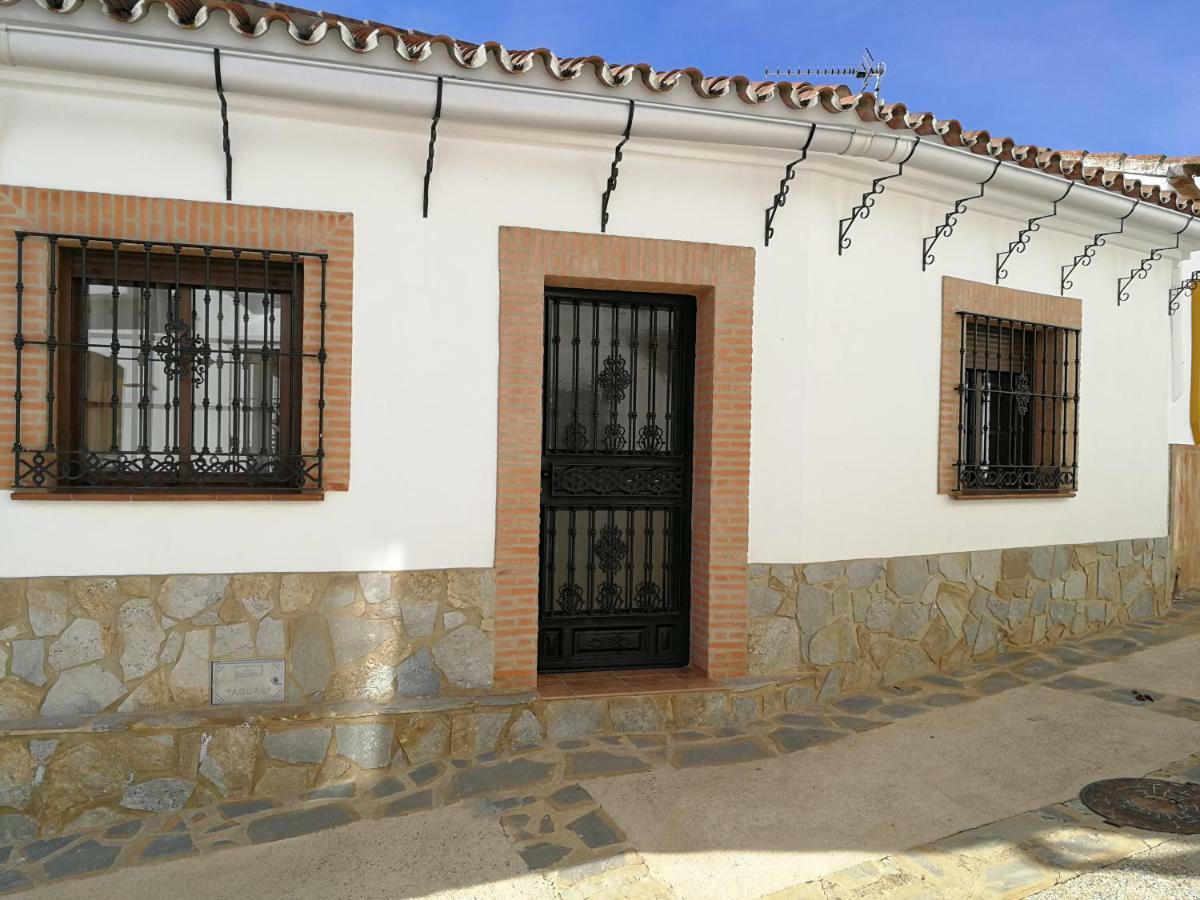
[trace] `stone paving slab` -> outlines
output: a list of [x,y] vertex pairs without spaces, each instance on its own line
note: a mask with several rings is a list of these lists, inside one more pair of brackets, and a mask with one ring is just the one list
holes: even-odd
[[[1035,803],[1086,767],[1090,775],[1182,747],[1189,752],[1200,746],[1200,700],[1142,683],[1141,671],[1162,671],[1164,658],[1177,667],[1196,646],[1200,606],[1184,604],[1161,621],[1094,634],[1081,645],[1007,654],[960,671],[854,695],[771,718],[665,734],[603,735],[414,765],[403,763],[328,785],[287,804],[253,799],[177,811],[148,812],[95,831],[35,839],[16,817],[0,817],[0,835],[9,834],[11,846],[0,846],[0,893],[22,892],[49,882],[77,888],[74,878],[104,872],[98,890],[126,871],[162,873],[160,884],[169,885],[172,873],[221,853],[221,869],[265,846],[282,849],[326,839],[340,846],[346,833],[373,835],[387,823],[436,818],[447,841],[461,842],[453,827],[464,808],[494,825],[493,837],[508,846],[507,864],[546,873],[546,882],[511,882],[562,897],[667,897],[677,888],[661,860],[678,853],[678,867],[720,874],[721,898],[775,876],[799,890],[796,872],[812,866],[849,884],[904,883],[910,859],[879,860],[921,838],[904,839],[927,815],[934,838],[963,819],[983,823],[1020,802]],[[709,835],[708,828],[731,829],[756,792],[763,822],[792,842],[786,847],[754,839],[749,849]],[[1037,856],[1006,861],[993,874],[999,891],[1050,864]],[[668,851],[641,821],[648,814],[692,834],[692,844]],[[748,795],[708,796],[714,788],[744,777]],[[674,793],[630,791],[646,781],[673,785]],[[800,869],[779,863],[798,847],[805,858]],[[1149,749],[1126,746],[1138,734],[1153,734]],[[462,896],[499,896],[490,883]],[[831,784],[850,799],[828,806]],[[638,815],[628,809],[631,796],[644,808]],[[700,851],[704,865],[688,859]]]
[[[765,766],[750,763],[710,769],[701,783],[685,771],[659,770],[623,779],[585,782],[585,786],[624,829],[652,871],[684,896],[723,898],[753,897],[965,829],[1018,813],[1048,797],[1070,797],[1089,781],[1151,769],[1200,746],[1200,725],[1159,715],[1148,721],[1148,708],[1128,706],[1085,693],[1052,691],[1041,686],[1025,686],[967,704],[891,723],[883,728],[790,755]],[[779,797],[796,797],[792,816],[788,810]],[[696,809],[720,812],[710,816],[696,816]]]
[[1200,634],[1177,640],[1166,646],[1150,652],[1146,651],[1114,661],[1103,662],[1076,668],[1073,675],[1126,684],[1150,691],[1159,691],[1180,696],[1200,698]]
[[378,822],[361,822],[342,828],[213,856],[194,856],[165,864],[126,868],[86,882],[68,881],[44,886],[25,895],[34,900],[155,900],[182,896],[190,900],[229,900],[234,897],[273,900],[434,897],[444,900],[496,900],[500,898],[557,899],[552,876],[529,871],[497,824],[491,811],[466,803],[436,811]]
[[[770,894],[770,900],[864,900],[868,898],[925,898],[951,900],[967,897],[1093,898],[1100,900],[1124,896],[1196,897],[1200,865],[1195,854],[1200,845],[1200,836],[1180,840],[1179,836],[1111,826],[1073,799],[1026,812],[848,868]],[[1103,875],[1127,861],[1133,865],[1155,850],[1175,845],[1194,858],[1190,864],[1163,867],[1191,878],[1191,884],[1162,884],[1161,892],[1121,891],[1120,886],[1141,884],[1137,876]],[[1200,753],[1179,760],[1162,769],[1148,773],[1148,777],[1176,779],[1200,765]],[[1068,888],[1076,879],[1081,883],[1077,890]],[[1092,893],[1093,884],[1103,888]]]

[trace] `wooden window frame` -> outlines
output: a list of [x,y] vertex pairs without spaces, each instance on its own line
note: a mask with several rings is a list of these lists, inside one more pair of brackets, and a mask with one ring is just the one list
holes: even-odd
[[[294,295],[294,303],[279,303],[277,315],[278,355],[281,424],[279,457],[296,455],[301,451],[302,367],[292,358],[293,338],[297,352],[304,347],[304,267],[298,262],[296,270],[276,263],[276,270],[262,278],[260,259],[249,258],[236,278],[233,256],[213,256],[208,259],[207,286],[210,291],[233,292],[235,280],[241,293],[261,293],[265,288],[273,294]],[[110,249],[87,255],[87,272],[82,272],[84,255],[80,246],[61,246],[58,251],[59,291],[55,310],[61,342],[77,345],[71,365],[59,365],[55,390],[62,400],[57,407],[54,426],[58,447],[79,450],[86,421],[79,418],[85,381],[82,374],[88,355],[78,349],[86,340],[87,304],[77,302],[84,281],[111,283],[115,272]],[[192,394],[192,375],[186,367],[177,377],[179,395],[179,462],[176,474],[146,478],[133,475],[89,483],[88,489],[137,490],[158,494],[255,494],[281,490],[267,481],[252,483],[235,475],[196,482],[192,479],[191,459],[197,455],[193,443],[191,408],[200,406]],[[184,253],[177,273],[173,254],[157,249],[149,256],[150,285],[159,289],[180,287],[180,316],[189,321],[195,296],[206,286],[205,257],[198,253]],[[119,284],[141,287],[146,283],[147,267],[145,254],[124,249],[117,254],[116,279]],[[51,489],[52,493],[74,494],[80,483],[65,479]]]

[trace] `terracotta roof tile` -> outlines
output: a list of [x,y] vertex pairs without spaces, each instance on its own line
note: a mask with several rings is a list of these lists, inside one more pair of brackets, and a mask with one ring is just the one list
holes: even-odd
[[[247,37],[258,37],[279,26],[301,45],[315,45],[333,35],[355,53],[370,53],[385,45],[407,62],[418,64],[431,58],[435,45],[443,48],[452,63],[464,69],[480,69],[490,64],[516,76],[540,66],[555,79],[566,82],[590,73],[603,85],[619,90],[637,82],[656,93],[666,93],[686,84],[700,98],[713,99],[733,95],[750,105],[778,104],[795,111],[819,108],[831,114],[853,113],[863,122],[880,122],[890,128],[938,138],[947,145],[1105,189],[1200,217],[1200,193],[1194,178],[1200,174],[1200,157],[1132,157],[1121,154],[1097,154],[1022,144],[1009,137],[994,137],[985,130],[965,130],[957,119],[939,119],[929,112],[910,112],[903,103],[882,103],[872,92],[855,92],[847,86],[783,81],[755,81],[739,75],[711,77],[694,68],[659,71],[647,64],[613,64],[598,56],[560,58],[547,49],[510,50],[495,42],[474,43],[331,13],[257,0],[28,0],[53,13],[68,14],[93,1],[112,19],[129,25],[141,21],[156,4],[165,7],[169,18],[178,27],[192,29],[203,26],[214,16],[225,18],[232,29]],[[1126,174],[1158,175],[1156,166],[1175,190],[1142,183]],[[1,7],[23,0],[0,0]]]

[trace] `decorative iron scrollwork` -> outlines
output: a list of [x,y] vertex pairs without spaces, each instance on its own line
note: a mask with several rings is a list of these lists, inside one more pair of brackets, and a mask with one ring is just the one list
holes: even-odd
[[607,581],[600,584],[596,592],[596,603],[600,612],[609,613],[616,611],[621,606],[622,593],[621,588],[615,582]]
[[1025,227],[1019,231],[1016,239],[1009,243],[1007,251],[997,253],[995,277],[995,282],[998,286],[1002,280],[1006,279],[1008,274],[1007,267],[1010,259],[1014,253],[1023,253],[1026,247],[1030,243],[1033,233],[1039,231],[1041,227],[1040,222],[1058,215],[1058,206],[1066,199],[1077,182],[1070,182],[1065,192],[1054,202],[1050,213],[1040,216],[1030,218]]
[[1162,258],[1163,253],[1179,249],[1181,237],[1193,221],[1190,217],[1187,222],[1174,236],[1175,240],[1172,246],[1153,249],[1149,251],[1148,256],[1141,260],[1138,266],[1131,270],[1127,277],[1119,278],[1117,284],[1117,300],[1118,306],[1129,299],[1129,287],[1134,279],[1143,279],[1147,278],[1155,262]]
[[988,177],[978,184],[978,193],[956,200],[951,210],[945,215],[944,222],[936,227],[934,234],[923,239],[922,268],[923,272],[934,263],[935,258],[932,252],[933,248],[942,237],[951,237],[958,221],[958,217],[966,213],[969,201],[984,197],[986,185],[994,178],[1002,164],[1002,160],[996,160],[994,167]]
[[627,122],[621,139],[615,148],[613,161],[610,168],[610,174],[606,184],[606,188],[602,196],[601,223],[601,232],[605,233],[610,218],[608,209],[612,193],[616,191],[619,173],[619,165],[623,158],[623,148],[630,139],[635,110],[635,101],[630,100],[629,105]]
[[785,205],[790,188],[790,182],[795,178],[795,170],[798,165],[806,160],[815,131],[815,124],[811,124],[809,133],[797,159],[788,164],[785,168],[785,173],[780,182],[779,189],[773,198],[772,205],[765,210],[765,223],[764,246],[769,246],[770,241],[774,234],[773,222],[778,210]]
[[653,582],[646,581],[639,585],[635,593],[634,602],[641,611],[648,612],[655,612],[660,611],[664,608],[663,595],[661,588]]
[[579,585],[572,582],[568,582],[562,585],[558,593],[557,604],[561,612],[568,615],[572,615],[582,610],[584,603],[583,591]]
[[682,495],[682,472],[678,467],[658,466],[616,466],[554,465],[551,488],[554,494],[604,496],[608,495],[668,497]]
[[612,452],[620,451],[626,446],[626,437],[625,428],[617,422],[611,422],[605,426],[603,442],[605,450]]
[[1190,276],[1184,279],[1179,286],[1170,290],[1168,309],[1169,315],[1174,315],[1180,307],[1181,303],[1181,298],[1184,293],[1194,290],[1200,283],[1200,269],[1192,272]]
[[1141,201],[1136,199],[1127,213],[1119,219],[1119,228],[1113,231],[1097,233],[1079,254],[1074,257],[1072,263],[1061,267],[1060,284],[1060,295],[1065,295],[1066,291],[1073,287],[1073,283],[1070,279],[1075,270],[1081,265],[1085,267],[1090,266],[1092,260],[1100,247],[1105,246],[1107,237],[1123,233],[1126,221],[1134,212]]
[[593,545],[593,549],[599,568],[610,575],[618,570],[628,551],[628,546],[624,540],[622,531],[617,526],[609,524],[601,529]]
[[587,651],[609,651],[636,650],[639,646],[639,633],[631,631],[621,632],[608,631],[604,632],[584,632],[579,634],[578,641],[580,650]]
[[189,326],[181,320],[173,318],[166,323],[163,334],[153,346],[153,350],[163,362],[164,372],[167,378],[174,378],[190,366],[192,379],[198,384],[202,384],[211,361],[211,351],[207,342],[193,334]]
[[616,404],[624,400],[632,379],[623,356],[615,355],[605,359],[602,372],[597,376],[597,384],[601,391],[606,403]]
[[588,442],[588,431],[585,425],[578,422],[574,422],[567,426],[564,432],[564,445],[566,449],[572,452],[580,452],[587,448]]
[[863,194],[860,203],[853,208],[849,217],[839,220],[838,255],[842,255],[845,250],[850,248],[852,242],[849,236],[849,231],[856,220],[868,218],[878,196],[884,193],[886,189],[884,182],[902,176],[905,166],[912,158],[921,139],[919,135],[915,135],[907,156],[898,164],[897,171],[893,174],[882,176],[873,180],[871,188]]
[[1018,415],[1025,416],[1028,412],[1032,396],[1031,383],[1027,373],[1021,372],[1015,376],[1014,383],[1014,396]]
[[665,446],[665,438],[662,428],[652,422],[644,425],[639,434],[639,449],[645,452],[652,453],[657,453],[662,451]]

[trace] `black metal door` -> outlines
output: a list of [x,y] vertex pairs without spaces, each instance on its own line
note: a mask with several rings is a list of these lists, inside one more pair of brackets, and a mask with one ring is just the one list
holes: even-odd
[[553,671],[687,665],[688,658],[692,388],[694,357],[694,298],[676,296],[546,289],[539,601],[539,669]]

